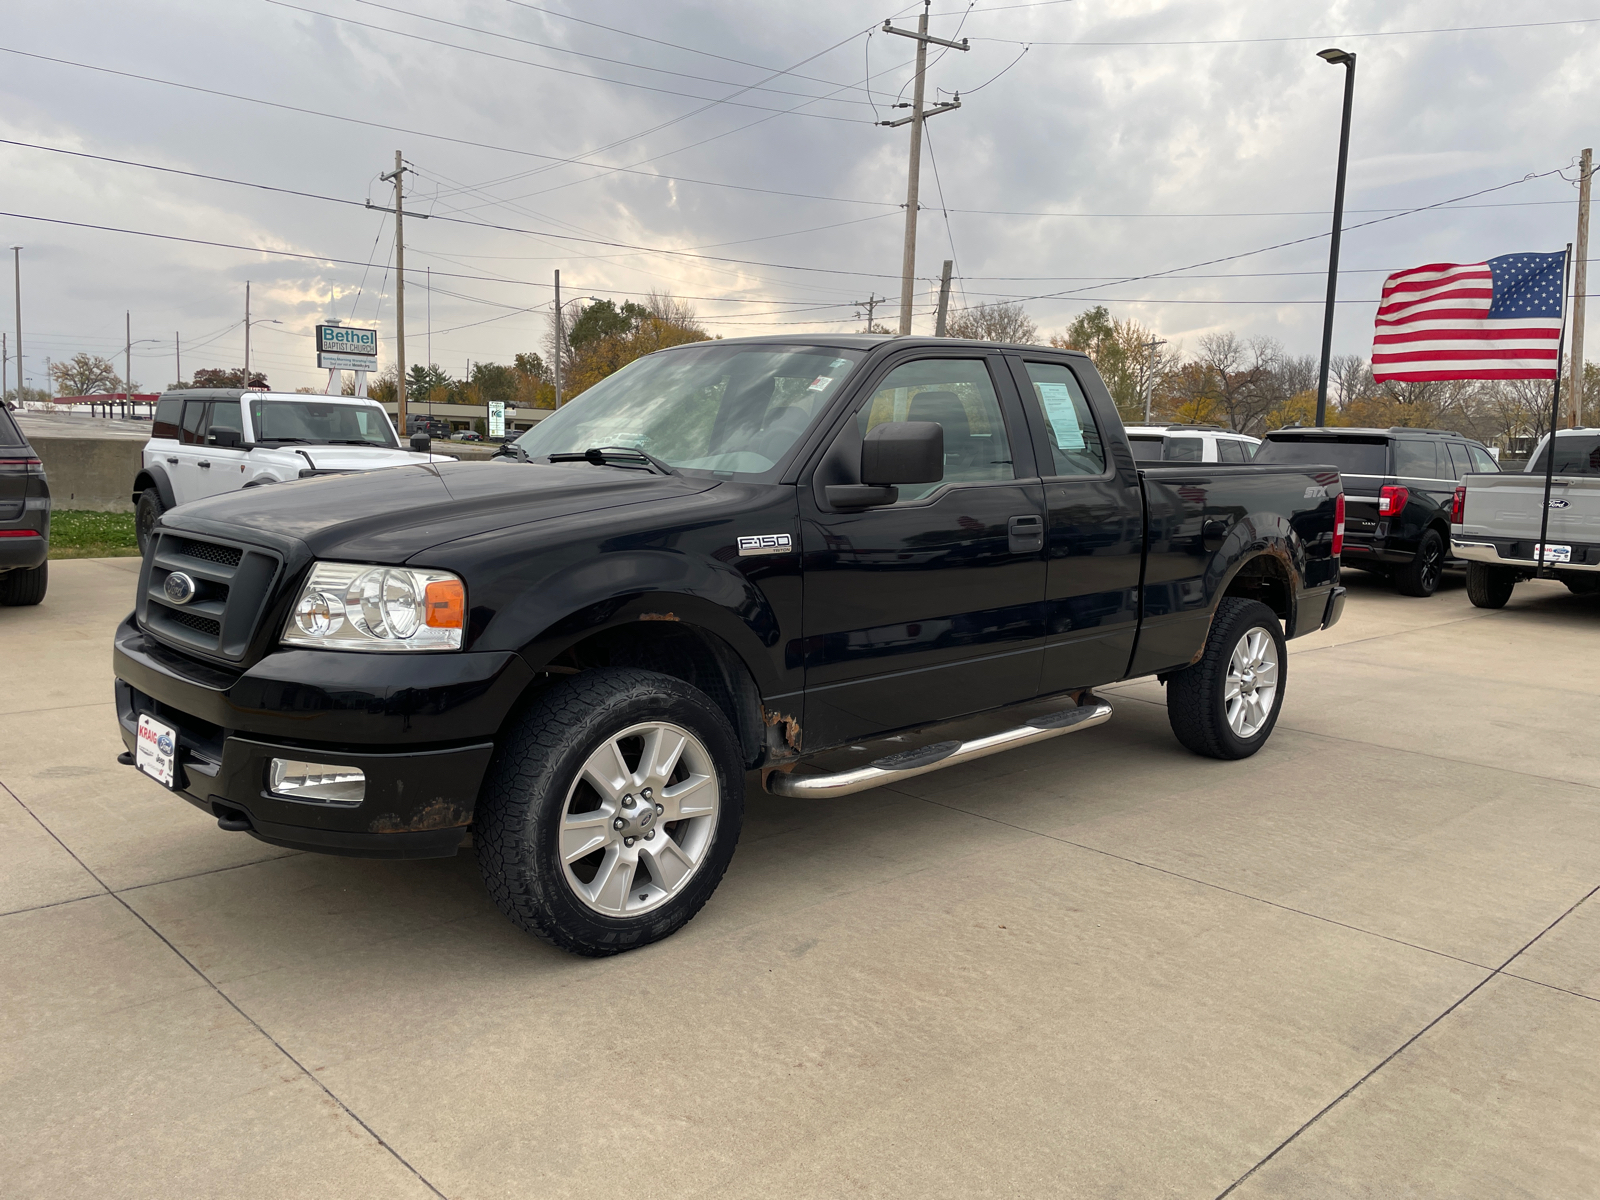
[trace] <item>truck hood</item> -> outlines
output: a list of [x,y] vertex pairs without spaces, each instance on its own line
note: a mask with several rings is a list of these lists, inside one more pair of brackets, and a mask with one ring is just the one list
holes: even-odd
[[332,475],[246,489],[182,506],[163,517],[167,526],[283,547],[284,538],[300,542],[318,559],[398,564],[428,548],[466,536],[559,517],[568,518],[622,506],[689,496],[716,486],[717,481],[587,464],[549,465],[503,461],[469,462],[446,461],[349,475]]

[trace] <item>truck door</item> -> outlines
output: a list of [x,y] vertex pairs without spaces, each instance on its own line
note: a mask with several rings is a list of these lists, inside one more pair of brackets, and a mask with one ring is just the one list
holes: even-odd
[[211,402],[210,412],[205,428],[204,443],[196,460],[198,490],[195,497],[216,495],[238,490],[246,480],[242,469],[248,454],[242,447],[243,429],[239,400],[216,400]]
[[188,503],[205,495],[199,463],[204,456],[204,440],[211,401],[203,399],[185,399],[177,444],[165,447],[164,459],[178,504]]
[[1009,356],[1035,438],[1048,516],[1046,597],[1047,633],[1041,692],[1049,693],[1110,682],[1127,674],[1138,626],[1138,594],[1143,543],[1143,505],[1138,478],[1131,464],[1115,463],[1094,410],[1078,378],[1066,363]]
[[[815,474],[801,486],[803,573],[804,745],[818,747],[1032,698],[1037,693],[1044,642],[1043,492],[1021,414],[1003,357],[968,352],[963,356],[925,356],[888,363],[838,431]],[[825,501],[829,470],[850,470],[858,483],[861,438],[877,423],[936,420],[944,427],[945,475],[939,483],[901,487],[896,504],[860,511],[836,512]]]

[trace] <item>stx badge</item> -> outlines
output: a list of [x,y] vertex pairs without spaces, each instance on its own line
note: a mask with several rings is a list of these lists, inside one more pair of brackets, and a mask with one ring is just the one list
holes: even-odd
[[793,550],[791,534],[767,534],[761,535],[740,536],[737,541],[740,556],[787,554]]

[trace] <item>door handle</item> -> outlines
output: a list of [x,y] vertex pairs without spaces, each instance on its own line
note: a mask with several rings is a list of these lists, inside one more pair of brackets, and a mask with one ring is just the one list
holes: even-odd
[[209,460],[200,460],[197,465],[203,469],[209,469],[212,465]]
[[1036,515],[1012,516],[1008,522],[1008,548],[1011,553],[1036,553],[1044,547],[1044,530],[1042,518]]
[[169,464],[176,465],[179,461],[178,457],[172,456],[168,456],[165,461]]

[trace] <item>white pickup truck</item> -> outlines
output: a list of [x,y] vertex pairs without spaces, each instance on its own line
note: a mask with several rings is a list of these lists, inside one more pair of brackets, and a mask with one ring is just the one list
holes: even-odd
[[1477,607],[1499,609],[1507,603],[1517,582],[1533,577],[1540,565],[1547,566],[1576,595],[1600,595],[1600,428],[1558,430],[1542,565],[1538,558],[1549,438],[1542,439],[1523,472],[1467,475],[1457,489],[1452,507],[1452,547],[1456,556],[1467,561],[1468,598]]
[[190,389],[165,393],[157,403],[152,430],[133,489],[138,541],[141,551],[162,512],[184,503],[236,490],[314,476],[455,459],[432,454],[426,434],[412,437],[410,450],[403,449],[387,413],[377,402],[367,398],[227,389]]

